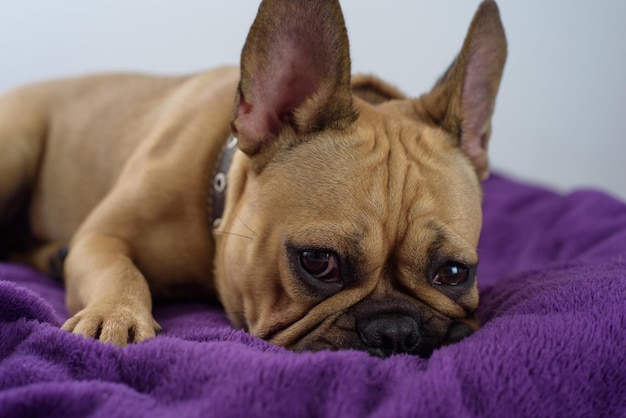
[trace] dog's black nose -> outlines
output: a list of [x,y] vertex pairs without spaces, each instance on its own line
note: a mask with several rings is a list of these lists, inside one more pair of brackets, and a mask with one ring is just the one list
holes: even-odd
[[386,357],[395,353],[417,353],[419,345],[422,341],[419,324],[413,317],[397,313],[381,313],[369,317],[357,323],[357,327],[360,338],[367,347],[370,353],[380,357]]

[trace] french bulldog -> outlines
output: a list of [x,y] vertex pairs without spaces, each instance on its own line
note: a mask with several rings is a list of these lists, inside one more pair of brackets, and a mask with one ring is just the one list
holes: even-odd
[[173,78],[131,74],[98,75],[36,84],[12,90],[0,97],[0,204],[1,250],[6,260],[31,264],[45,272],[62,271],[71,316],[62,329],[119,346],[152,338],[161,330],[152,314],[153,300],[174,297],[218,297],[233,326],[293,351],[358,349],[382,358],[399,352],[428,357],[435,348],[461,340],[478,328],[477,247],[481,225],[481,182],[488,174],[487,148],[494,105],[506,58],[506,40],[496,3],[484,0],[475,14],[460,53],[429,93],[413,99],[373,75],[351,76],[348,38],[340,6],[337,0],[263,0],[241,53],[240,66]]

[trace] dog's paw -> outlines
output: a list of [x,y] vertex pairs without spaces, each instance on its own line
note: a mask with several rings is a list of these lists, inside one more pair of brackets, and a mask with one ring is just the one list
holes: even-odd
[[63,324],[62,329],[73,333],[100,340],[105,343],[111,343],[123,347],[129,343],[137,343],[149,338],[155,337],[162,329],[149,312],[129,306],[121,305],[104,304],[91,306],[80,311]]

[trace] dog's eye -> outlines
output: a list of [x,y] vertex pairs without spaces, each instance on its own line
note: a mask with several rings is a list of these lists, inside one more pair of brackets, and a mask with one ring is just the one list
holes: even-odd
[[469,275],[469,268],[463,265],[458,263],[451,262],[440,267],[433,279],[432,282],[433,285],[442,285],[455,286],[460,284],[466,281]]
[[302,268],[314,278],[326,282],[336,282],[340,281],[339,263],[338,262],[337,255],[332,252],[319,250],[320,251],[302,251],[299,256],[299,261]]

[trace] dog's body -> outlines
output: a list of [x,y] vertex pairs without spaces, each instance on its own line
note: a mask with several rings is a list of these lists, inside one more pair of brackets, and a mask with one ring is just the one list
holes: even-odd
[[[122,345],[154,336],[159,327],[151,315],[152,297],[218,295],[234,325],[290,349],[359,348],[377,355],[405,352],[427,355],[439,345],[458,340],[478,327],[474,314],[478,301],[475,272],[480,224],[480,179],[487,173],[486,148],[492,111],[506,55],[506,44],[495,4],[485,0],[476,15],[460,56],[432,91],[418,99],[410,99],[382,81],[362,76],[351,79],[347,38],[339,5],[333,1],[267,1],[262,4],[243,51],[241,68],[225,68],[177,79],[129,75],[90,77],[24,87],[0,97],[0,217],[3,234],[0,249],[12,259],[29,263],[45,271],[65,244],[70,248],[64,267],[68,306],[75,315],[63,326],[66,330]],[[210,217],[215,168],[232,130],[239,143],[228,172],[225,205],[220,222],[213,228]]]

